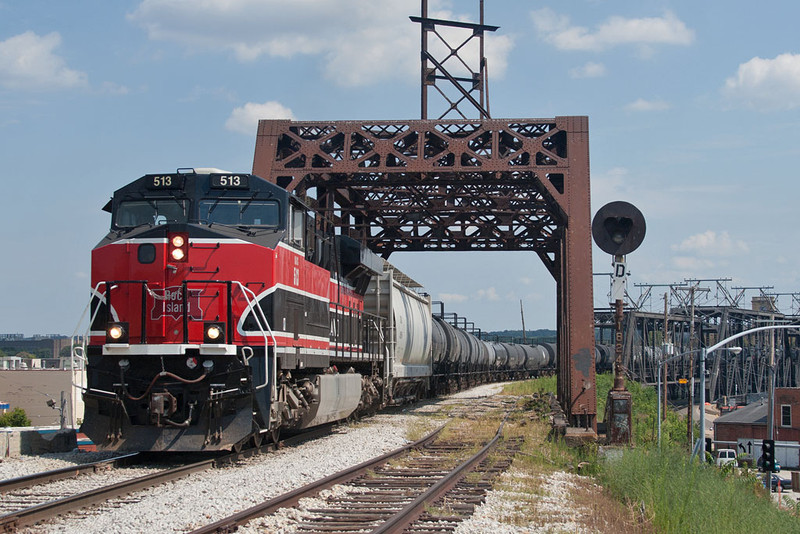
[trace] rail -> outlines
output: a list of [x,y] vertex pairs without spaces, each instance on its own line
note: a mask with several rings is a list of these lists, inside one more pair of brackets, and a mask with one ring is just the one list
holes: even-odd
[[0,531],[13,531],[23,526],[32,525],[39,521],[51,518],[57,515],[71,511],[139,490],[183,477],[192,473],[209,469],[215,465],[216,460],[210,459],[171,469],[88,491],[75,495],[0,516]]
[[[257,448],[245,450],[169,469],[60,499],[0,516],[0,532],[14,531],[22,527],[94,504],[150,487],[181,478],[195,472],[228,465],[238,460],[277,448],[280,444],[273,443]],[[1,481],[6,485],[0,485],[0,492],[32,485],[24,479],[40,478],[39,483],[71,477],[78,468],[85,467],[87,471],[93,466],[111,462],[136,462],[140,455],[137,453],[82,466],[74,467]],[[288,446],[296,445],[329,434],[334,425],[327,424],[282,441],[281,444]],[[44,478],[54,475],[59,478]]]
[[207,534],[219,532],[230,532],[254,518],[269,514],[281,508],[296,505],[301,499],[365,473],[370,469],[415,448],[420,448],[434,440],[445,426],[443,425],[421,439],[380,456],[339,472],[333,474],[292,491],[208,525],[192,531],[191,534]]
[[133,453],[105,460],[72,466],[59,469],[22,476],[4,480],[0,480],[0,493],[4,493],[10,491],[69,478],[73,478],[89,471],[93,472],[104,469],[108,467],[115,467],[121,465],[128,465],[137,461],[140,457],[140,453]]
[[400,534],[415,521],[424,510],[426,504],[431,503],[448,492],[471,470],[483,460],[496,445],[501,436],[505,423],[505,419],[500,425],[494,437],[474,455],[454,469],[398,512],[380,526],[372,531],[372,534]]

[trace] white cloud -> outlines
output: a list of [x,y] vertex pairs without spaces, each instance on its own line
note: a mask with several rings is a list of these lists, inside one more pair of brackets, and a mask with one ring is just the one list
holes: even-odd
[[249,135],[254,135],[257,130],[259,119],[286,119],[295,120],[292,110],[275,101],[269,101],[262,104],[252,103],[248,103],[243,106],[234,109],[225,124],[225,129]]
[[465,302],[469,300],[468,296],[460,294],[443,293],[439,293],[438,300],[440,300],[446,304],[451,303],[458,303]]
[[671,108],[670,104],[668,102],[661,100],[647,100],[640,98],[635,101],[625,106],[625,109],[631,111],[640,111],[644,112],[653,111],[663,111]]
[[579,67],[574,68],[569,71],[570,76],[575,79],[586,78],[592,78],[601,77],[606,74],[606,68],[602,63],[589,62]]
[[100,89],[101,93],[105,94],[122,95],[128,95],[129,91],[128,87],[111,82],[103,82]]
[[737,102],[751,108],[763,111],[789,110],[800,107],[800,54],[783,53],[772,59],[765,59],[757,57],[739,65],[737,74],[727,79],[723,88],[723,94],[733,102]]
[[715,268],[714,262],[707,258],[700,258],[685,256],[676,256],[672,258],[673,267],[686,272],[699,273],[707,272]]
[[563,50],[600,51],[622,45],[635,45],[649,47],[653,45],[690,45],[694,40],[694,31],[687,28],[684,22],[679,19],[671,12],[667,12],[661,17],[637,18],[611,17],[592,30],[581,26],[572,26],[568,17],[555,13],[549,7],[531,12],[534,25],[541,36],[557,48]]
[[697,256],[714,258],[717,257],[729,257],[749,253],[749,247],[744,241],[732,239],[727,230],[719,233],[709,229],[708,231],[690,236],[677,245],[672,245],[672,250],[680,252],[687,252],[696,254]]
[[490,287],[486,289],[479,289],[477,292],[477,298],[481,300],[497,301],[501,300],[495,288],[494,287]]
[[[193,52],[227,50],[241,62],[254,61],[263,57],[292,58],[302,55],[318,56],[323,62],[322,69],[326,77],[343,86],[361,86],[389,79],[417,82],[419,74],[419,26],[410,22],[408,16],[419,14],[419,2],[415,0],[397,0],[390,2],[376,2],[372,0],[292,0],[199,0],[195,2],[180,0],[143,0],[135,10],[128,15],[129,20],[145,29],[150,39],[177,43]],[[501,77],[507,66],[507,57],[512,45],[511,38],[491,36],[486,39],[486,53],[493,78]],[[429,17],[459,19],[449,11],[435,10],[435,0],[429,10]]]
[[85,73],[68,68],[63,58],[54,53],[61,43],[61,35],[54,32],[41,37],[30,30],[0,42],[0,85],[9,89],[42,90],[53,90],[87,86],[87,77]]

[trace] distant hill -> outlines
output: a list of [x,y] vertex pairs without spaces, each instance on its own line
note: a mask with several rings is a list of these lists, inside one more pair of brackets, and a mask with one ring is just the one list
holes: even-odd
[[[555,343],[557,334],[555,330],[544,329],[532,330],[525,330],[525,342],[534,344],[539,343]],[[492,340],[496,339],[507,342],[522,342],[523,338],[523,334],[522,330],[505,330],[501,331],[483,332],[482,339]]]

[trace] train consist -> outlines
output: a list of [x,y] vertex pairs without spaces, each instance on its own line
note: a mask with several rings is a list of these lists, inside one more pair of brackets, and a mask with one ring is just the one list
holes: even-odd
[[86,359],[85,415],[81,430],[102,450],[157,451],[210,451],[232,449],[277,438],[284,429],[294,431],[491,380],[521,378],[555,368],[555,347],[486,342],[445,320],[443,313],[433,313],[431,301],[418,284],[351,238],[337,234],[299,198],[257,176],[210,169],[181,169],[173,173],[145,175],[116,191],[104,210],[111,213],[111,230],[92,251],[92,294],[89,330],[76,354]]

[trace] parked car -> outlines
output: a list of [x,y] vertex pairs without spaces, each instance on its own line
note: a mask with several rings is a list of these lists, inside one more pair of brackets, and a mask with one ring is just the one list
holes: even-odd
[[778,485],[779,483],[782,491],[792,490],[792,483],[790,479],[783,478],[773,473],[770,475],[771,485],[771,491],[773,492],[777,491]]
[[715,463],[717,467],[722,467],[729,464],[736,462],[737,456],[735,449],[721,449],[717,451],[717,455]]

